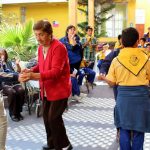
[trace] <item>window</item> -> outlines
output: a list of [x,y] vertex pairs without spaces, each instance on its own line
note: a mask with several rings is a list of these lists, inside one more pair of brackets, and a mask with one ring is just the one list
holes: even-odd
[[25,23],[26,19],[26,7],[21,7],[21,23]]
[[113,14],[113,17],[111,18],[107,21],[106,22],[106,29],[107,37],[117,37],[120,33],[121,35],[121,33],[124,27],[125,29],[126,25],[126,8],[125,6],[127,5],[123,4],[124,5],[118,4],[120,5],[116,5],[116,7],[108,13],[106,17],[107,17]]

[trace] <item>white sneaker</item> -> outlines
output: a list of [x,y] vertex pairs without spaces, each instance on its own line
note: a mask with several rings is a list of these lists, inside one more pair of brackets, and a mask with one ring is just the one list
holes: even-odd
[[80,93],[80,97],[83,98],[87,97],[87,94],[83,93]]
[[72,100],[76,100],[76,101],[80,102],[82,98],[80,96],[76,95],[74,95],[73,97],[72,95]]

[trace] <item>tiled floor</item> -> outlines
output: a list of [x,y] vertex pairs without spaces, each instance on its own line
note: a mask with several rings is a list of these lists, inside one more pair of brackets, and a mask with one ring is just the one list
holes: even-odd
[[[103,85],[98,85],[100,86],[95,87],[93,91],[91,91],[87,98],[83,99],[82,103],[77,103],[73,102],[70,104],[70,108],[68,112],[64,113],[64,118],[68,135],[71,142],[75,150],[118,150],[118,145],[115,140],[116,132],[115,128],[113,124],[113,108],[115,103],[112,97],[112,93],[111,89],[107,86]],[[24,120],[17,123],[13,122],[9,119],[9,123],[7,141],[7,150],[41,150],[42,145],[46,142],[45,132],[43,124],[42,118],[36,118],[35,113],[29,116],[26,111]],[[145,150],[150,150],[150,135],[147,134],[146,139],[145,146]]]

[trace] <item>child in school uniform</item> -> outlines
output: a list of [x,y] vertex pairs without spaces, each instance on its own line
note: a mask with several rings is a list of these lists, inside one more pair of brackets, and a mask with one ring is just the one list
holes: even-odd
[[[101,77],[110,85],[113,86],[118,85],[117,90],[117,97],[115,113],[115,124],[117,128],[120,128],[120,150],[143,150],[144,136],[144,132],[150,132],[150,104],[148,87],[150,79],[150,61],[145,53],[138,48],[137,49],[138,44],[139,34],[135,28],[130,27],[122,31],[122,43],[124,47],[120,52],[118,56],[113,60],[108,73],[106,77],[105,76]],[[133,134],[131,139],[131,130]]]
[[99,52],[98,58],[98,62],[97,66],[99,69],[100,70],[102,64],[105,58],[111,51],[109,48],[109,44],[105,43],[104,45],[103,43],[103,50]]

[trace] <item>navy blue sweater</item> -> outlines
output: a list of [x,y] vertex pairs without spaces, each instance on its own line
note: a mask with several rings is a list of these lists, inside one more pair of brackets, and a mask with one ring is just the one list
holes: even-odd
[[107,74],[112,61],[117,55],[118,57],[118,55],[120,51],[120,49],[116,49],[118,50],[113,51],[107,55],[105,59],[104,59],[100,69],[100,73],[105,74]]

